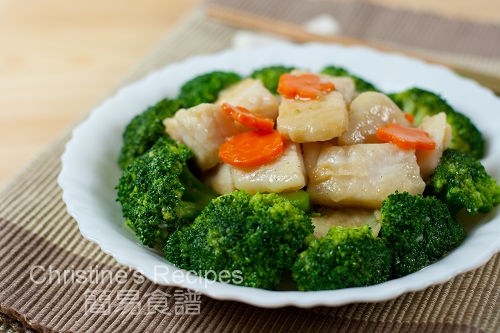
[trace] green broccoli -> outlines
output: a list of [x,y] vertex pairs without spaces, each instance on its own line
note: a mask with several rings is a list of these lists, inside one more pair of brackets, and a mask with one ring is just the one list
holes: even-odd
[[320,72],[323,74],[334,76],[349,77],[353,79],[355,84],[356,91],[360,93],[367,91],[379,91],[374,85],[352,74],[345,69],[341,67],[333,66],[327,66]]
[[395,277],[400,277],[417,271],[435,262],[448,252],[460,245],[465,237],[465,230],[450,214],[447,207],[434,197],[423,197],[419,195],[414,196],[407,193],[396,193],[388,197],[382,204],[381,213],[381,230],[379,236],[386,241],[387,246],[391,249],[393,258],[392,269]]
[[280,65],[276,65],[274,66],[270,66],[259,69],[254,71],[251,75],[252,78],[260,80],[267,89],[273,94],[277,94],[277,90],[279,82],[280,76],[283,74],[291,72],[295,67],[288,67]]
[[296,191],[283,193],[279,193],[278,195],[292,203],[295,206],[301,209],[306,212],[310,212],[312,208],[312,204],[311,202],[310,195],[307,191],[303,190],[300,190]]
[[326,236],[318,240],[311,242],[308,248],[300,254],[292,269],[292,275],[298,286],[299,290],[303,291],[335,289],[365,286],[384,282],[389,279],[391,266],[391,251],[387,248],[382,240],[373,237],[370,226],[366,225],[356,228],[332,227]]
[[306,241],[312,236],[313,228],[310,217],[304,212],[276,194],[264,194],[258,193],[253,196],[243,191],[235,191],[229,194],[221,196],[211,202],[194,221],[192,225],[180,229],[170,236],[163,250],[168,261],[181,268],[198,272],[214,271],[219,272],[226,270],[230,272],[240,271],[242,279],[241,285],[269,289],[274,289],[280,281],[284,271],[291,268],[297,255],[306,245]]
[[241,77],[237,73],[229,72],[215,71],[200,75],[186,82],[181,88],[179,99],[183,101],[183,108],[189,108],[202,103],[212,103],[216,101],[220,92],[226,88],[240,81]]
[[161,137],[166,135],[163,121],[165,118],[172,117],[180,107],[181,103],[177,100],[164,99],[155,105],[146,109],[146,110],[132,119],[123,132],[123,144],[118,161],[119,166],[123,169],[135,159],[143,154],[152,147],[155,142]]
[[441,158],[440,163],[431,177],[425,192],[434,195],[448,205],[449,209],[453,214],[457,213],[460,209],[465,208],[469,214],[487,213],[500,203],[500,188],[495,179],[488,175],[481,163],[471,156],[458,150],[451,149],[447,149]]
[[216,196],[214,191],[199,181],[191,172],[187,164],[193,157],[192,151],[187,147],[165,136],[159,139],[150,150],[130,163],[124,171],[117,186],[118,194],[117,201],[121,202],[123,215],[126,219],[127,223],[136,233],[139,239],[146,245],[152,247],[159,247],[163,245],[169,234],[180,226],[195,218],[208,202]]
[[425,116],[432,116],[441,112],[445,112],[447,117],[447,121],[450,125],[452,129],[452,139],[449,148],[457,149],[465,152],[478,159],[484,157],[484,141],[481,133],[471,121],[468,117],[456,111],[443,99],[438,95],[428,91],[418,88],[412,88],[405,91],[388,95],[403,111],[414,116],[415,120],[415,125],[419,125]]

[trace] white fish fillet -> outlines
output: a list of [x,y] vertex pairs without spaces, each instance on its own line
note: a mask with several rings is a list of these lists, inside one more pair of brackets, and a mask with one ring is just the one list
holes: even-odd
[[403,150],[390,143],[378,144],[361,144],[349,146],[334,146],[330,143],[324,143],[318,158],[317,165],[309,175],[309,181],[307,189],[314,203],[332,207],[345,206],[380,208],[383,201],[388,195],[397,191],[402,192],[406,191],[413,195],[422,193],[425,187],[425,183],[421,177],[414,150]]
[[303,143],[302,146],[303,157],[306,174],[309,175],[312,171],[316,165],[323,143],[321,142],[313,142],[309,143]]
[[300,145],[291,142],[287,142],[283,154],[276,160],[270,163],[255,167],[237,167],[231,166],[231,173],[235,188],[240,190],[244,190],[252,194],[259,192],[269,192],[276,193],[294,191],[303,188],[306,184],[305,170]]
[[213,169],[209,171],[205,177],[204,182],[209,186],[213,188],[218,194],[222,195],[230,193],[234,191],[235,189],[232,178],[231,171],[231,166],[225,163],[221,163]]
[[377,143],[382,142],[376,138],[376,133],[379,128],[391,123],[399,123],[408,126],[409,122],[405,119],[404,114],[394,102],[390,98],[383,94],[376,92],[364,92],[354,99],[350,106],[348,128],[339,138],[339,145],[350,145],[362,143]]
[[452,131],[451,126],[446,122],[446,113],[442,112],[431,117],[427,116],[423,118],[422,122],[419,127],[421,129],[429,133],[430,137],[436,144],[435,150],[416,150],[417,161],[420,167],[422,178],[427,179],[432,174],[438,165],[443,152],[448,146],[452,137]]
[[348,123],[348,117],[347,106],[344,98],[341,93],[334,91],[317,99],[311,100],[301,100],[282,98],[279,110],[279,115],[277,121],[277,127],[280,133],[294,142],[299,143],[321,141],[326,141],[339,136],[346,130]]
[[168,118],[164,120],[166,131],[172,138],[183,143],[193,150],[196,162],[200,169],[204,171],[212,168],[220,162],[218,155],[219,146],[226,141],[227,138],[250,129],[240,125],[238,127],[234,120],[223,111],[220,105],[203,103],[189,109],[182,109],[178,111],[173,118]]
[[216,103],[221,104],[225,102],[234,106],[241,106],[257,114],[271,118],[275,120],[278,114],[279,101],[275,96],[264,87],[260,80],[248,78],[220,92],[219,97]]

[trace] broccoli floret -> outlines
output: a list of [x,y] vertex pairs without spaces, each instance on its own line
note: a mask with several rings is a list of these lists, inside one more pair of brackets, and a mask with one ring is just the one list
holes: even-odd
[[288,67],[280,65],[276,65],[274,66],[270,66],[259,69],[254,71],[251,75],[252,78],[260,80],[267,89],[273,94],[277,94],[277,90],[279,82],[280,76],[283,74],[291,72],[295,67]]
[[300,254],[292,269],[294,279],[297,283],[299,290],[303,291],[337,289],[351,287],[357,287],[371,285],[384,282],[389,278],[391,266],[391,253],[382,240],[373,237],[370,226],[366,225],[358,228],[350,228],[332,227],[326,236],[318,240],[311,242],[308,248]]
[[181,88],[179,99],[183,101],[183,108],[189,108],[204,103],[212,103],[216,101],[220,92],[231,85],[238,82],[242,79],[238,74],[231,72],[214,71],[212,72],[200,75],[186,82]]
[[393,260],[392,266],[394,277],[400,277],[415,272],[431,264],[459,245],[465,237],[465,230],[450,214],[447,207],[434,197],[423,197],[419,195],[414,196],[407,193],[396,193],[388,197],[382,204],[381,213],[381,229],[379,237],[385,240],[387,245],[391,249]]
[[175,231],[178,227],[195,218],[216,194],[213,190],[202,183],[191,173],[187,163],[193,156],[192,151],[187,147],[174,141],[167,137],[161,137],[150,150],[130,163],[124,171],[117,186],[118,194],[117,201],[121,202],[123,215],[126,219],[127,224],[136,232],[138,238],[146,245],[152,247],[161,247],[171,232]]
[[323,74],[334,76],[349,77],[353,79],[355,84],[356,91],[360,93],[367,91],[379,91],[374,85],[352,74],[345,69],[341,67],[335,66],[327,66],[320,72]]
[[388,95],[403,111],[414,116],[415,120],[415,125],[419,125],[425,116],[432,116],[441,112],[445,112],[447,117],[447,121],[450,125],[452,129],[452,139],[449,148],[457,149],[465,152],[478,159],[484,157],[484,141],[481,133],[471,121],[468,117],[456,111],[443,99],[438,95],[422,89],[416,88],[412,88],[403,92]]
[[441,158],[440,163],[431,177],[426,188],[426,193],[433,194],[447,204],[451,212],[455,214],[461,209],[465,207],[469,214],[486,213],[490,211],[500,203],[500,188],[495,179],[488,175],[481,163],[471,156],[458,150],[451,149],[447,149]]
[[163,120],[174,115],[179,108],[181,103],[177,100],[164,99],[154,106],[148,108],[143,112],[132,119],[123,133],[123,144],[118,161],[120,167],[124,169],[136,158],[140,156],[150,149],[159,138],[166,135]]
[[243,191],[235,191],[229,194],[221,196],[211,202],[194,221],[192,225],[180,229],[169,238],[164,248],[164,252],[168,261],[183,269],[196,271],[203,276],[203,272],[214,271],[218,273],[226,270],[230,272],[240,271],[243,282],[239,285],[269,289],[274,289],[281,279],[283,272],[290,269],[298,254],[306,245],[306,240],[312,237],[313,227],[310,219],[307,214],[276,194],[264,194],[258,193],[253,196]]

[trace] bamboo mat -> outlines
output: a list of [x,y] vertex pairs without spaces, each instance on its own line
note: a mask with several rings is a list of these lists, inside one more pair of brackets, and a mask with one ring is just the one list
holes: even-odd
[[[155,285],[142,277],[136,272],[120,265],[97,246],[80,235],[76,221],[67,214],[56,180],[61,167],[60,157],[71,134],[69,130],[63,134],[4,187],[0,194],[0,310],[12,320],[0,315],[0,330],[22,331],[29,328],[39,331],[96,332],[165,332],[169,331],[218,332],[275,331],[291,332],[298,331],[342,331],[347,332],[408,331],[431,332],[454,331],[474,332],[481,331],[495,332],[500,328],[500,256],[496,256],[485,265],[474,271],[458,276],[447,283],[414,293],[409,293],[391,301],[372,304],[355,304],[334,308],[301,309],[290,307],[279,309],[262,309],[235,302],[217,301],[203,296],[195,298],[200,314],[190,314],[186,309],[177,312],[179,303],[175,295],[188,295],[186,290]],[[165,39],[153,53],[125,80],[125,84],[144,76],[147,72],[195,54],[215,52],[228,47],[235,30],[205,19],[201,11],[196,11]],[[111,273],[98,281],[59,280],[49,284],[47,272],[91,271],[97,269]],[[151,295],[168,295],[166,304],[155,303],[154,311],[149,310]],[[113,279],[120,271],[127,277],[119,281]],[[123,299],[135,304],[133,308],[125,307]],[[105,304],[106,311],[92,306]],[[24,327],[11,321],[18,320]]]

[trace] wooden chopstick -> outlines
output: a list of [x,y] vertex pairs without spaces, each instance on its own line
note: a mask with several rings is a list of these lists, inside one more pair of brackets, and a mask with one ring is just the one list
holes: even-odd
[[270,33],[282,36],[297,42],[317,42],[334,43],[351,46],[356,45],[369,47],[384,52],[399,53],[425,61],[429,63],[438,64],[450,68],[458,74],[472,79],[495,92],[496,94],[500,94],[500,78],[470,69],[455,65],[417,54],[393,48],[386,47],[378,44],[344,36],[326,36],[312,33],[304,30],[301,26],[283,21],[271,19],[246,12],[217,5],[211,4],[206,8],[207,16],[233,26],[246,29]]

